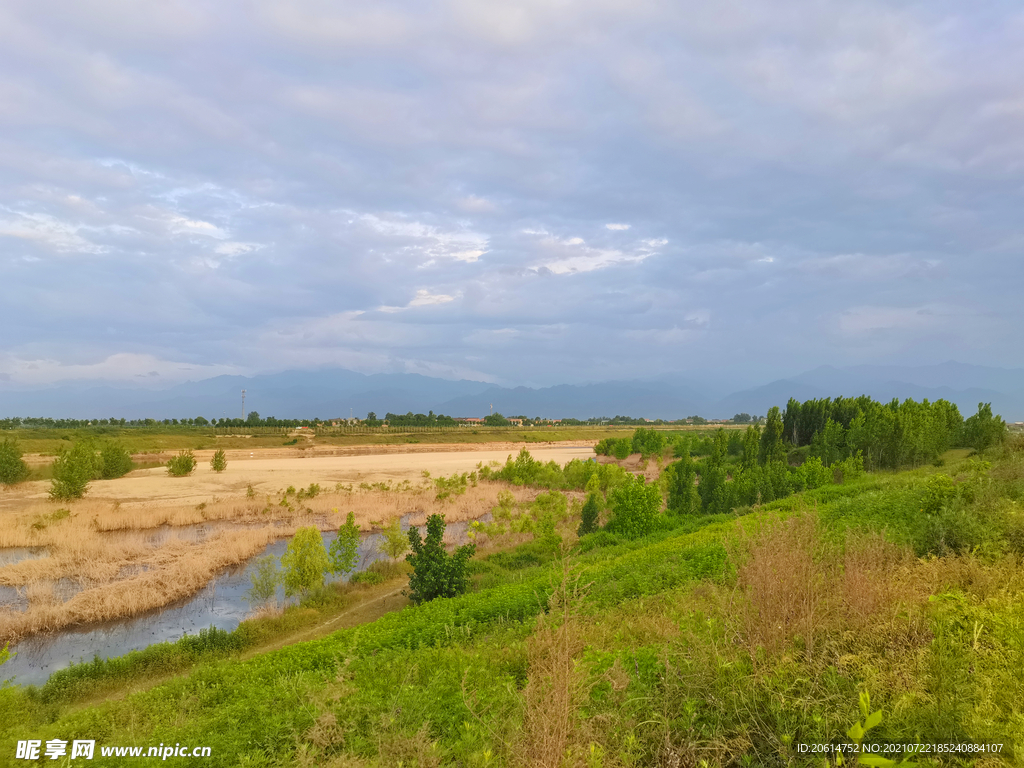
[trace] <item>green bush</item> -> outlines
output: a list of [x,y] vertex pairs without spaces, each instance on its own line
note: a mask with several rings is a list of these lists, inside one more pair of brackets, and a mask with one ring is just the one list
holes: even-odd
[[212,469],[216,472],[223,472],[227,466],[226,454],[224,449],[218,449],[214,453],[210,463]]
[[598,518],[602,506],[599,494],[595,493],[590,493],[581,510],[581,522],[577,530],[577,535],[581,537],[594,532],[598,531]]
[[0,485],[10,486],[21,482],[29,476],[29,469],[22,457],[22,453],[18,444],[14,439],[6,438],[0,444]]
[[197,462],[192,450],[183,450],[169,460],[167,465],[168,475],[176,477],[182,477],[190,475],[196,468]]
[[628,458],[632,451],[632,440],[625,438],[615,440],[612,446],[612,455],[618,460],[624,460]]
[[95,451],[90,444],[84,442],[75,443],[69,448],[61,448],[53,464],[53,473],[49,495],[52,500],[63,501],[82,498],[88,490],[89,483],[99,472],[98,459]]
[[332,565],[319,530],[314,527],[304,527],[298,529],[281,558],[281,563],[283,570],[283,581],[286,596],[306,593],[315,588],[322,587],[325,573]]
[[409,540],[405,532],[401,529],[400,520],[396,516],[389,525],[381,530],[383,541],[380,549],[392,560],[396,560],[404,555],[409,550]]
[[621,534],[629,538],[638,538],[646,535],[654,530],[656,519],[660,512],[662,501],[660,490],[656,484],[647,484],[643,477],[632,475],[630,479],[615,489],[610,496],[612,518],[607,527],[610,531]]
[[100,452],[100,461],[101,467],[100,474],[103,479],[115,479],[123,476],[132,470],[133,465],[130,453],[125,447],[117,443],[105,443]]
[[661,454],[665,447],[666,443],[666,439],[664,433],[651,428],[637,428],[634,433],[631,440],[631,448],[633,453],[639,453],[643,458],[647,458]]
[[454,597],[465,593],[468,589],[469,577],[468,561],[475,551],[475,545],[465,545],[460,547],[450,556],[443,547],[443,537],[446,525],[444,515],[432,514],[427,519],[427,536],[423,540],[417,528],[411,528],[408,533],[409,540],[412,551],[406,558],[413,568],[409,583],[411,599],[416,605],[440,597]]

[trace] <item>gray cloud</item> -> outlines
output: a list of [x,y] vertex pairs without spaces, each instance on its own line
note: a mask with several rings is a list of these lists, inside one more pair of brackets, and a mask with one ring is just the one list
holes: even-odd
[[1024,153],[1024,97],[1016,74],[1024,63],[1024,14],[1004,4],[821,3],[564,2],[456,0],[435,4],[323,2],[205,4],[188,0],[130,5],[104,0],[43,6],[18,0],[0,10],[0,379],[18,385],[74,378],[169,381],[216,373],[341,365],[365,371],[403,370],[508,383],[544,384],[710,370],[781,374],[823,363],[942,361],[1016,364],[1023,233],[1019,224]]

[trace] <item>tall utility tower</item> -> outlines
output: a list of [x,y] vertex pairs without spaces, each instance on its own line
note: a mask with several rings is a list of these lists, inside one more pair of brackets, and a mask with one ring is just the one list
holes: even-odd
[[244,422],[245,416],[245,402],[246,390],[242,388],[241,392],[242,410],[242,419]]

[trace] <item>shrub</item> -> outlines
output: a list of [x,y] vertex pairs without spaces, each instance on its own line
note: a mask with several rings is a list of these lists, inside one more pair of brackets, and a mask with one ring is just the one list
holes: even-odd
[[103,479],[111,479],[120,478],[132,470],[133,466],[131,455],[125,447],[117,443],[108,443],[100,450],[100,474]]
[[427,519],[427,536],[422,540],[418,528],[409,529],[408,536],[412,552],[406,558],[413,568],[409,583],[411,600],[418,604],[440,597],[454,597],[467,592],[469,574],[468,561],[475,551],[475,544],[460,546],[451,556],[445,551],[442,541],[446,525],[444,515],[432,514]]
[[590,493],[581,511],[581,522],[576,534],[581,537],[594,532],[598,531],[598,518],[602,504],[598,493]]
[[167,466],[169,476],[182,477],[190,475],[196,468],[197,462],[192,450],[184,450],[170,459]]
[[381,531],[383,539],[381,549],[391,560],[396,560],[405,554],[409,548],[409,540],[406,534],[401,528],[400,522],[398,518],[394,518],[390,524]]
[[247,601],[251,604],[259,604],[266,603],[275,596],[277,587],[281,580],[281,575],[278,570],[276,560],[271,554],[256,561],[254,573],[250,574],[251,587],[246,594]]
[[224,449],[218,449],[214,453],[210,463],[212,469],[216,472],[223,472],[227,466],[226,454]]
[[652,428],[637,428],[634,433],[631,442],[631,448],[633,453],[640,453],[645,459],[662,453],[665,447],[666,441],[664,434]]
[[286,596],[306,593],[311,589],[323,586],[324,574],[332,565],[319,530],[314,527],[304,527],[298,529],[281,558],[281,564],[284,572],[282,578]]
[[5,438],[0,444],[0,484],[7,486],[13,485],[27,479],[29,472],[28,466],[22,458],[22,453],[16,441],[10,438]]
[[632,448],[632,442],[630,439],[624,438],[623,439],[615,440],[612,446],[612,455],[618,460],[623,460],[627,459],[631,452]]
[[662,502],[661,494],[656,484],[647,484],[643,477],[633,475],[630,479],[615,489],[611,495],[612,518],[607,529],[630,538],[638,538],[648,534],[654,529],[656,519],[659,514]]
[[805,489],[812,490],[818,488],[831,482],[833,478],[833,471],[824,465],[821,458],[817,456],[810,456],[799,469],[798,472],[800,483]]
[[61,501],[82,498],[87,491],[89,482],[98,474],[97,457],[93,447],[86,443],[75,443],[69,448],[61,448],[53,464],[53,474],[49,495],[51,499]]
[[340,527],[337,536],[330,547],[331,572],[343,575],[350,573],[355,567],[358,556],[358,548],[360,540],[360,532],[354,521],[354,513],[349,512],[345,524]]

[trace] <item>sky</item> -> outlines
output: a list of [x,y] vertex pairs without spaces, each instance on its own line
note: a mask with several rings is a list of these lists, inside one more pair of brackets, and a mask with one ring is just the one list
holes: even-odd
[[1018,2],[699,1],[595,0],[440,0],[433,2],[94,0],[46,3],[3,0],[0,11],[0,386],[32,387],[72,379],[161,386],[215,375],[332,367],[533,385],[708,374],[762,382],[822,365],[966,363],[1019,366],[1024,270],[1024,10]]

